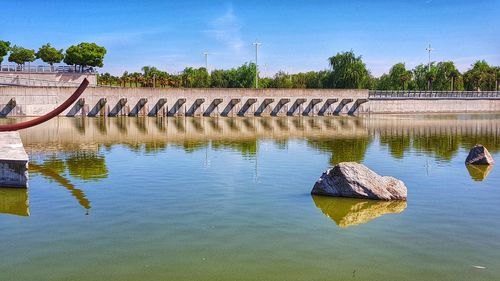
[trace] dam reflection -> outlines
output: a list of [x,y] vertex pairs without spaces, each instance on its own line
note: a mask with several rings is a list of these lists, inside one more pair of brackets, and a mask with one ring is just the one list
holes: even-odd
[[21,216],[30,216],[29,206],[28,195],[28,190],[23,188],[0,188],[0,213]]
[[321,210],[323,214],[333,220],[339,227],[344,228],[356,225],[365,224],[381,216],[388,214],[398,214],[402,212],[407,208],[407,201],[382,201],[332,197],[312,195],[312,198],[317,208]]
[[[302,139],[307,141],[309,147],[330,154],[330,164],[346,161],[363,161],[367,149],[374,140],[387,148],[392,157],[402,159],[409,152],[423,153],[441,161],[450,161],[460,149],[467,150],[477,143],[483,144],[493,153],[500,151],[500,119],[490,115],[485,117],[465,118],[459,116],[446,118],[438,116],[434,118],[424,117],[377,116],[363,117],[297,117],[251,118],[189,118],[184,117],[172,118],[137,117],[95,118],[58,118],[36,127],[21,131],[22,139],[28,153],[89,151],[96,153],[100,146],[109,147],[117,144],[124,145],[135,151],[143,149],[150,153],[162,150],[169,146],[182,147],[187,153],[211,146],[216,149],[233,149],[239,151],[244,155],[253,155],[258,151],[258,140],[271,139],[280,147],[290,139]],[[89,159],[88,166],[103,159]],[[84,155],[81,161],[86,161]]]

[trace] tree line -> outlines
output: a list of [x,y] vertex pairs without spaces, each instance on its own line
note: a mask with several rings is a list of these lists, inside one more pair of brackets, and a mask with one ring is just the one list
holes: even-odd
[[42,46],[36,51],[33,49],[26,48],[16,45],[11,46],[10,42],[0,40],[0,65],[3,61],[3,58],[8,55],[8,61],[17,64],[18,66],[22,66],[37,59],[39,59],[53,67],[55,64],[63,62],[68,65],[74,66],[75,71],[83,71],[90,67],[103,67],[103,62],[106,52],[105,48],[94,43],[83,42],[77,45],[72,45],[65,50],[55,48],[49,43]]
[[[434,62],[427,64],[421,64],[412,69],[407,69],[404,63],[398,63],[391,67],[388,73],[384,74],[380,77],[373,77],[360,56],[356,56],[353,51],[339,53],[328,59],[330,68],[326,70],[304,72],[293,74],[280,71],[272,77],[259,77],[259,88],[307,88],[311,89],[334,88],[368,89],[375,90],[418,90],[459,91],[463,90],[478,91],[499,90],[500,67],[490,65],[484,60],[476,61],[467,72],[461,73],[452,61]],[[226,70],[216,69],[209,73],[205,67],[196,68],[188,67],[181,72],[176,74],[167,73],[151,66],[142,67],[142,72],[124,73],[120,76],[114,76],[108,73],[100,74],[97,81],[100,85],[132,87],[217,88],[250,88],[255,87],[255,79],[257,68],[254,63],[246,63],[238,67]]]
[[[308,88],[312,89],[331,88],[342,88],[384,90],[434,90],[445,91],[460,90],[480,91],[499,90],[500,67],[489,65],[485,60],[478,60],[465,72],[461,73],[452,61],[435,62],[418,65],[412,69],[407,69],[404,63],[398,63],[391,67],[389,72],[379,77],[374,77],[367,68],[361,57],[356,55],[352,51],[338,53],[328,59],[329,69],[318,71],[311,71],[292,74],[281,71],[277,72],[273,77],[263,77],[259,79],[259,88]],[[203,67],[198,68],[188,67],[179,73],[168,73],[152,66],[146,66],[142,68],[142,72],[125,72],[120,76],[115,76],[108,73],[100,74],[97,81],[101,85],[131,87],[173,87],[196,88],[254,88],[257,69],[255,63],[246,63],[238,67],[226,70],[218,69],[209,72]],[[72,46],[65,50],[52,47],[50,43],[45,44],[36,51],[15,45],[11,46],[10,42],[0,40],[0,64],[8,54],[8,61],[20,65],[40,59],[51,66],[62,61],[68,65],[73,65],[76,71],[83,71],[90,67],[102,67],[106,49],[94,43],[83,42]]]

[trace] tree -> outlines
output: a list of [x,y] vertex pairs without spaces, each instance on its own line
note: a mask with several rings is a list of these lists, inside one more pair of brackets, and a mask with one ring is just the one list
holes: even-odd
[[181,76],[182,76],[183,86],[189,88],[205,88],[210,87],[210,76],[207,71],[205,67],[197,68],[186,67],[188,68],[185,68]]
[[222,70],[218,69],[220,70],[213,70],[211,73],[211,87],[216,88],[227,88],[229,84],[229,80],[228,82],[226,71]]
[[9,62],[13,62],[19,65],[23,65],[27,62],[32,62],[36,59],[35,52],[34,50],[21,47],[15,45],[11,48],[9,58],[8,57]]
[[331,76],[332,80],[331,80],[333,88],[362,88],[369,83],[370,76],[368,70],[367,71],[366,66],[362,61],[362,57],[360,56],[356,57],[352,50],[348,52],[343,52],[329,58],[329,62],[332,69]]
[[460,77],[460,73],[456,68],[453,62],[449,61],[444,61],[446,62],[441,62],[437,63],[436,68],[436,81],[434,82],[433,89],[436,90],[446,91],[447,90],[452,90],[455,88],[457,79]]
[[5,57],[10,50],[10,42],[6,41],[4,41],[0,40],[0,63],[4,62],[3,61],[3,57]]
[[412,72],[413,74],[413,78],[416,90],[427,90],[428,86],[427,74],[428,70],[428,66],[423,64],[419,64],[414,68]]
[[51,67],[55,63],[60,63],[63,59],[64,58],[63,49],[58,50],[50,45],[50,43],[48,43],[39,48],[38,52],[36,54],[36,58],[40,59],[45,62],[49,64]]
[[437,68],[433,65],[431,65],[430,69],[429,67],[426,73],[426,78],[428,82],[428,90],[432,91],[433,89],[433,83],[436,79],[437,75]]
[[276,73],[270,86],[273,88],[293,88],[292,76],[287,73],[286,73],[283,71],[278,71],[280,72]]
[[479,91],[484,90],[494,90],[495,86],[495,81],[497,78],[494,72],[494,68],[490,66],[486,61],[482,60],[480,61],[476,61],[473,65],[471,69],[464,73],[464,82],[466,90],[475,90]]
[[500,74],[500,67],[494,67],[495,79],[495,89],[493,90],[497,91],[499,90],[499,86]]
[[88,43],[84,42],[77,45],[73,45],[68,48],[65,53],[64,62],[69,65],[75,65],[75,71],[79,65],[81,72],[87,67],[103,67],[103,60],[106,53],[106,49],[105,48],[94,43]]

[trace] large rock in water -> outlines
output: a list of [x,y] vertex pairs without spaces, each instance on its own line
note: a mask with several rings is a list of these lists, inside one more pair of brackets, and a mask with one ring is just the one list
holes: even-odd
[[476,144],[470,151],[468,157],[467,157],[465,162],[466,164],[481,165],[491,165],[495,163],[495,162],[488,150],[482,145],[480,144]]
[[406,200],[407,196],[407,189],[403,182],[395,178],[387,176],[380,176],[365,166],[354,162],[344,162],[336,165],[332,168],[327,170],[318,180],[315,184],[311,192],[313,195],[323,195],[341,197],[372,199],[383,200]]

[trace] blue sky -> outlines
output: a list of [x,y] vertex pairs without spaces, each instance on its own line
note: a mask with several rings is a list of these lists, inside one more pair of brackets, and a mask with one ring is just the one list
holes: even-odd
[[327,58],[341,51],[352,50],[363,58],[371,72],[377,77],[388,70],[392,64],[403,61],[410,67],[427,61],[426,47],[430,42],[435,49],[433,60],[453,60],[462,71],[477,59],[484,59],[495,65],[500,65],[500,0],[447,1],[429,0],[401,1],[183,1],[109,1],[103,0],[67,1],[17,1],[1,0],[0,38],[22,46],[36,49],[41,45],[48,42],[61,49],[83,41],[99,43],[108,49],[103,70],[119,75],[125,70],[138,72],[143,65],[151,65],[170,72],[177,72],[188,66],[204,66],[204,51],[209,51],[209,68],[231,68],[254,59],[254,48],[251,43],[257,39],[263,43],[258,57],[262,75],[273,75],[278,69],[293,72],[328,69]]

